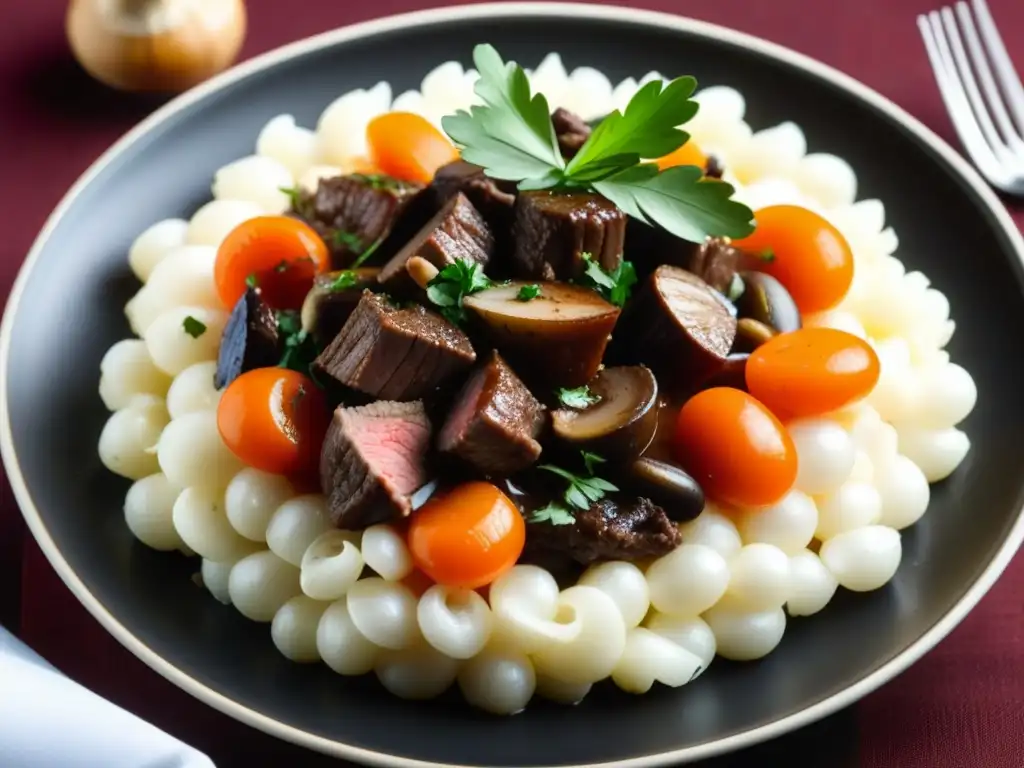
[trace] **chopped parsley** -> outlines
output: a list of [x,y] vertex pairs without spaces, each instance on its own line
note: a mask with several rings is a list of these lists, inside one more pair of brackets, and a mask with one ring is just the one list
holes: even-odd
[[582,455],[585,467],[586,475],[578,475],[556,466],[548,464],[538,466],[539,469],[558,475],[568,482],[568,486],[564,493],[564,500],[569,506],[585,510],[605,496],[607,492],[619,490],[617,486],[608,481],[594,475],[593,471],[595,463],[603,463],[604,459],[596,455],[583,451]]
[[441,126],[461,151],[462,159],[483,167],[489,178],[516,181],[520,190],[558,189],[597,192],[641,222],[658,226],[683,239],[700,243],[710,236],[744,237],[753,231],[753,211],[731,198],[734,187],[719,180],[705,178],[703,168],[687,164],[660,170],[655,163],[645,162],[641,158],[660,158],[680,148],[690,136],[679,128],[697,113],[698,103],[691,98],[696,88],[696,79],[682,76],[667,83],[655,79],[639,89],[622,112],[616,109],[599,122],[575,156],[567,162],[561,155],[547,102],[542,93],[532,94],[526,72],[514,62],[505,63],[493,45],[481,44],[474,49],[474,62],[480,75],[474,90],[481,103],[443,118]]
[[[274,271],[279,274],[287,271],[291,268],[301,263],[313,263],[313,259],[308,256],[288,260],[283,258],[274,268]],[[256,281],[256,275],[254,274],[250,276]]]
[[453,324],[460,325],[467,320],[463,303],[464,297],[494,286],[493,282],[486,276],[478,263],[457,259],[455,263],[445,266],[427,285],[427,298],[440,309],[441,314]]
[[298,211],[302,203],[302,190],[297,187],[279,187],[279,191],[285,194],[289,199],[290,209]]
[[401,188],[401,183],[395,179],[389,176],[381,174],[350,174],[349,177],[365,184],[375,190],[393,190]]
[[769,247],[767,247],[760,251],[757,255],[760,260],[767,263],[771,263],[775,261],[776,255],[773,249]]
[[561,504],[557,502],[552,502],[545,506],[532,512],[528,518],[528,522],[533,523],[540,523],[547,522],[553,525],[569,525],[575,523],[575,518],[571,511]]
[[259,283],[256,273],[250,273],[246,278],[245,282],[248,288],[257,288]]
[[183,318],[182,326],[185,332],[194,339],[197,339],[203,335],[207,330],[207,325],[190,315]]
[[294,370],[310,375],[310,365],[316,358],[319,352],[312,337],[303,329],[299,313],[294,310],[278,310],[276,314],[279,335],[282,340],[284,350],[278,366]]
[[353,270],[349,269],[339,272],[332,282],[325,289],[330,292],[339,292],[358,285],[358,277]]
[[564,406],[578,410],[582,410],[599,402],[601,398],[597,395],[592,393],[586,384],[578,388],[570,389],[561,388],[556,392],[559,400]]
[[593,259],[591,254],[584,252],[581,257],[585,263],[584,281],[589,283],[598,290],[604,298],[614,305],[620,307],[624,306],[630,296],[632,288],[638,281],[633,263],[622,260],[613,272],[607,272]]
[[342,230],[336,230],[333,235],[333,241],[335,246],[344,248],[357,257],[350,266],[350,268],[356,268],[363,264],[379,247],[385,238],[380,237],[364,249],[364,246],[361,238],[353,233]]
[[526,302],[536,298],[541,295],[541,287],[536,284],[530,284],[521,286],[516,296],[517,301]]

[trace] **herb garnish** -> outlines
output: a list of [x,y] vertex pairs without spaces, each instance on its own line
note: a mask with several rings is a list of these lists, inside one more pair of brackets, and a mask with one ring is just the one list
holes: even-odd
[[333,234],[332,239],[336,247],[343,247],[350,252],[358,256],[349,268],[356,268],[362,264],[377,250],[384,240],[384,236],[380,237],[364,249],[362,240],[356,234],[343,230],[336,230]]
[[366,174],[356,173],[354,174],[349,174],[349,178],[363,183],[375,190],[392,190],[400,188],[401,183],[391,177],[380,174]]
[[775,261],[776,255],[773,249],[769,247],[765,247],[758,255],[757,253],[758,257],[762,262],[770,263]]
[[428,283],[426,292],[429,300],[440,308],[441,314],[452,323],[458,325],[466,321],[466,314],[463,305],[464,297],[493,286],[493,282],[486,276],[478,263],[457,259],[454,263],[446,266]]
[[597,395],[592,393],[587,385],[582,386],[574,389],[559,389],[557,393],[560,402],[567,407],[579,410],[582,410],[599,402],[601,398]]
[[336,277],[326,288],[330,292],[338,292],[358,285],[358,278],[356,274],[352,269],[340,271]]
[[547,522],[553,525],[569,525],[575,523],[575,518],[571,512],[563,506],[555,501],[545,506],[532,512],[529,517],[528,521],[532,523],[538,523]]
[[194,339],[197,339],[203,335],[207,330],[207,325],[190,315],[183,318],[182,326],[185,332]]
[[530,284],[521,286],[516,296],[517,301],[526,302],[536,298],[541,295],[541,287],[536,284]]
[[617,267],[610,273],[606,271],[592,258],[591,254],[584,252],[581,257],[585,263],[584,277],[601,293],[604,298],[614,305],[623,307],[630,297],[632,286],[636,284],[637,280],[635,269],[632,263],[628,261],[621,261]]
[[585,510],[605,496],[607,492],[619,490],[617,486],[602,478],[593,475],[594,464],[605,461],[600,456],[581,451],[587,475],[577,475],[556,466],[547,464],[538,465],[538,469],[544,470],[555,474],[567,480],[569,484],[564,494],[564,500],[570,506]]
[[279,367],[292,369],[306,374],[310,373],[309,366],[318,355],[318,351],[312,337],[303,329],[299,313],[294,310],[278,310],[276,314],[278,330],[283,342],[284,351],[279,363]]
[[656,164],[643,162],[643,158],[659,158],[682,146],[690,136],[678,128],[696,114],[699,104],[691,98],[697,84],[693,77],[680,77],[668,83],[653,80],[638,90],[622,113],[616,110],[600,121],[577,154],[566,164],[560,153],[547,102],[543,94],[532,94],[525,71],[514,62],[504,62],[494,47],[485,43],[474,48],[474,61],[480,76],[474,90],[483,103],[443,118],[442,127],[460,149],[464,160],[482,166],[489,177],[517,182],[520,190],[558,189],[596,191],[631,216],[649,224],[657,224],[678,237],[699,243],[709,236],[743,237],[753,231],[753,212],[746,206],[731,199],[732,185],[706,177],[698,166],[678,166],[659,171]]
[[285,194],[289,199],[289,204],[291,209],[296,211],[299,210],[302,199],[302,190],[297,187],[279,187],[279,191]]
[[250,273],[246,278],[245,282],[248,288],[258,288],[258,279],[256,273]]

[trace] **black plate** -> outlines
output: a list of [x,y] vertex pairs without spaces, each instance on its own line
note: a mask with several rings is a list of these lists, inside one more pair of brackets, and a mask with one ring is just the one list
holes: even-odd
[[[769,44],[713,27],[647,13],[571,6],[519,9],[504,5],[412,15],[340,31],[251,62],[163,109],[101,160],[71,192],[43,233],[21,274],[4,319],[1,361],[5,371],[3,455],[26,518],[48,557],[87,608],[143,660],[206,702],[277,735],[351,759],[383,763],[386,755],[431,763],[524,766],[606,762],[643,765],[693,759],[767,738],[830,713],[892,677],[948,633],[993,582],[1020,543],[1024,460],[1019,431],[1024,419],[1022,368],[1006,350],[1005,337],[1024,327],[1020,238],[994,196],[946,145],[887,101],[831,70]],[[191,581],[197,562],[151,551],[134,541],[120,514],[127,485],[100,467],[96,440],[107,415],[97,395],[98,363],[110,344],[130,334],[121,310],[137,286],[124,257],[134,237],[158,218],[190,214],[209,197],[209,182],[218,166],[251,152],[257,132],[269,117],[288,111],[308,126],[337,94],[385,79],[400,93],[439,62],[456,57],[468,65],[472,44],[492,41],[505,56],[534,66],[547,51],[559,50],[568,66],[597,65],[615,81],[654,69],[670,75],[692,72],[701,83],[733,85],[748,97],[748,120],[757,128],[792,119],[804,128],[811,149],[847,157],[859,174],[860,196],[882,198],[908,268],[920,268],[949,296],[958,328],[949,351],[977,380],[980,405],[965,425],[974,449],[953,478],[934,489],[930,514],[904,536],[904,561],[892,585],[871,595],[843,594],[820,616],[792,621],[780,648],[761,663],[735,665],[719,661],[693,686],[636,697],[605,690],[572,709],[538,704],[515,718],[499,719],[472,712],[453,695],[432,705],[399,702],[369,680],[343,680],[321,666],[295,666],[274,650],[267,627],[256,625],[210,598]],[[573,17],[569,27],[551,17]]]

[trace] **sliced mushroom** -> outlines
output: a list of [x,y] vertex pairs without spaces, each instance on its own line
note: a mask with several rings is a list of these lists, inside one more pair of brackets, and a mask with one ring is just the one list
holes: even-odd
[[222,389],[243,373],[252,369],[277,365],[281,357],[279,333],[274,312],[261,297],[257,289],[249,287],[235,305],[222,334],[214,382],[216,389]]
[[732,349],[734,353],[749,353],[776,335],[775,329],[758,320],[747,317],[737,320],[737,330]]
[[662,265],[653,272],[631,304],[629,312],[616,332],[614,350],[616,360],[634,363],[645,362],[652,367],[661,385],[679,391],[689,390],[700,380],[718,370],[731,350],[736,331],[736,320],[724,298],[699,277],[679,267]]
[[653,440],[658,422],[658,392],[656,379],[651,371],[643,366],[603,368],[589,384],[590,393],[599,398],[597,402],[582,410],[566,407],[559,408],[551,413],[553,431],[561,439],[581,449],[596,453],[605,458],[620,461],[628,461],[640,456]]
[[783,333],[798,330],[801,326],[801,316],[795,303],[788,291],[777,279],[765,273],[753,271],[739,272],[743,285],[742,293],[734,301],[739,318],[750,318],[768,326],[778,333]]
[[345,270],[325,273],[316,277],[312,288],[308,293],[302,307],[301,314],[302,328],[312,335],[318,346],[325,346],[335,337],[359,302],[364,290],[378,288],[377,278],[380,269],[363,267],[352,270]]
[[668,517],[675,522],[684,522],[694,519],[703,511],[705,500],[703,491],[697,482],[681,468],[666,462],[645,457],[636,460],[629,467],[628,478],[630,489],[642,497],[648,498],[663,509]]
[[566,283],[539,283],[540,293],[527,301],[518,299],[520,288],[534,283],[513,281],[466,297],[463,305],[479,318],[497,349],[529,385],[547,390],[585,385],[597,373],[611,332],[621,311],[590,289]]

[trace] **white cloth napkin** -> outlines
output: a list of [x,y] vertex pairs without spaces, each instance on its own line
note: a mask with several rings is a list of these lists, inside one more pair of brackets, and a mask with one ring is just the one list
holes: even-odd
[[214,763],[205,755],[70,680],[0,626],[0,767],[5,768],[214,768]]

